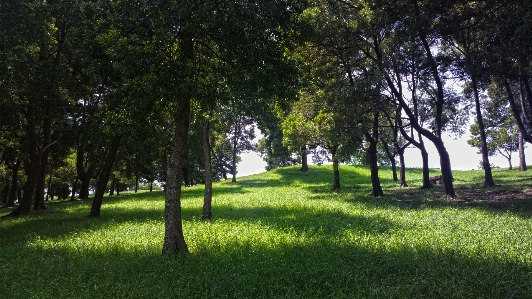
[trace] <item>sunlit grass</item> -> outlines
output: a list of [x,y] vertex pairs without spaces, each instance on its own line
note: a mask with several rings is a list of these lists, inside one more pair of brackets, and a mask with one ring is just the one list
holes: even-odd
[[[490,201],[494,193],[510,190],[526,191],[532,181],[528,173],[497,170],[494,174],[498,187],[483,190],[482,171],[454,172],[458,198],[450,200],[443,196],[441,185],[429,190],[420,190],[421,170],[411,168],[406,175],[411,187],[402,189],[392,180],[390,169],[381,169],[381,176],[386,196],[377,199],[370,196],[369,169],[362,167],[341,166],[342,192],[331,192],[332,172],[329,166],[314,167],[306,174],[293,167],[242,178],[237,183],[221,182],[214,185],[213,222],[201,222],[203,186],[185,187],[182,203],[185,235],[191,255],[161,256],[164,233],[164,196],[162,192],[131,194],[105,199],[100,219],[87,218],[90,201],[50,203],[48,209],[19,218],[0,220],[0,298],[7,298],[512,298],[528,296],[532,290],[532,220],[527,198],[506,203]],[[475,189],[481,198],[473,202],[465,194]]]

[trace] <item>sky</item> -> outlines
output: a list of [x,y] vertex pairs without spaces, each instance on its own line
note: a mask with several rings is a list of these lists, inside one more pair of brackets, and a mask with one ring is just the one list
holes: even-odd
[[[456,139],[450,136],[444,136],[442,137],[450,157],[452,170],[478,170],[480,162],[482,158],[477,149],[470,146],[467,142],[469,138],[469,134],[465,134],[460,138]],[[244,176],[264,172],[266,164],[256,152],[248,152],[240,155],[242,160],[237,166],[238,173],[237,176]],[[413,168],[422,168],[421,156],[417,148],[406,148],[405,155],[405,161],[406,167]],[[426,140],[425,144],[429,155],[429,168],[439,168],[439,157],[436,149],[430,141]],[[509,168],[508,160],[499,154],[490,158],[490,163],[495,166],[502,168]],[[527,164],[530,165],[532,160],[532,147],[528,145],[525,150],[525,157],[527,157]],[[512,154],[512,163],[514,168],[519,166],[519,157],[517,152]]]

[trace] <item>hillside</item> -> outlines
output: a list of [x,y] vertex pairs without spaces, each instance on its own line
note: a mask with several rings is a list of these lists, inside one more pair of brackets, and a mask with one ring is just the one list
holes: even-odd
[[[391,179],[391,171],[384,169],[381,174],[385,197],[372,198],[368,167],[341,166],[342,192],[330,192],[332,169],[327,166],[311,166],[309,173],[301,173],[296,166],[240,178],[238,183],[221,182],[214,184],[213,222],[201,222],[202,186],[184,188],[183,211],[185,237],[192,254],[161,257],[164,228],[164,194],[160,192],[127,194],[112,198],[105,198],[101,217],[97,219],[85,218],[90,208],[90,201],[49,203],[46,211],[36,212],[21,218],[0,220],[0,285],[2,298],[337,298],[489,298],[528,297],[532,290],[532,230],[530,189],[531,173],[502,170],[494,171],[497,188],[482,189],[482,171],[459,171],[454,173],[458,199],[446,200],[441,185],[429,190],[420,190],[421,170],[409,169],[407,178],[411,188],[400,188]],[[0,216],[10,212],[2,208]]]

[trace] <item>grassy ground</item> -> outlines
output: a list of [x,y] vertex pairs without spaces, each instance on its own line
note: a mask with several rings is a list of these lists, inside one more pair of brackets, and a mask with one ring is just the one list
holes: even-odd
[[[164,226],[164,198],[161,192],[130,194],[104,200],[101,219],[89,219],[90,201],[50,203],[46,211],[33,213],[21,218],[0,220],[0,298],[524,298],[532,296],[532,225],[531,172],[495,171],[494,177],[499,186],[489,189],[482,188],[482,171],[455,172],[457,199],[446,200],[441,186],[428,190],[420,190],[421,172],[414,169],[407,172],[410,188],[399,188],[388,169],[380,170],[386,196],[379,198],[370,197],[369,168],[341,166],[342,192],[329,192],[333,173],[329,166],[314,167],[304,174],[296,168],[287,168],[242,178],[239,183],[221,182],[214,185],[214,219],[211,223],[200,222],[203,187],[185,188],[183,203],[184,231],[192,255],[161,256]],[[0,209],[0,216],[9,213],[8,209]]]

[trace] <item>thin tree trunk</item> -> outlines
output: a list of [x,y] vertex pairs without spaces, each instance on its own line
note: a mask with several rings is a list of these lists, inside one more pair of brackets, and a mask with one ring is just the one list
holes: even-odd
[[482,161],[484,170],[485,177],[485,181],[484,186],[487,187],[491,187],[495,186],[493,179],[490,162],[489,161],[488,147],[487,143],[483,119],[481,112],[481,108],[480,101],[478,93],[478,87],[476,79],[474,75],[471,75],[472,79],[473,91],[475,102],[477,121],[479,129],[481,144]]
[[210,125],[209,121],[205,120],[203,126],[203,148],[205,175],[205,181],[204,200],[203,207],[202,220],[208,221],[212,219],[212,180],[213,182],[212,173],[212,167],[211,150],[209,137]]
[[52,194],[52,198],[51,200],[53,201],[52,185],[52,181],[53,173],[52,169],[50,169],[50,173],[49,175],[47,187],[47,191],[45,201],[48,201],[49,195]]
[[373,116],[373,120],[372,135],[367,132],[365,133],[366,139],[369,143],[368,151],[368,155],[370,164],[370,168],[372,185],[372,196],[378,197],[383,195],[383,191],[380,182],[378,171],[378,158],[377,153],[378,131],[378,123],[379,113],[375,112]]
[[238,138],[234,137],[232,155],[232,167],[231,171],[232,175],[232,182],[237,182],[236,174],[237,172],[237,162],[236,164],[237,158],[237,139]]
[[404,155],[404,148],[401,148],[400,151],[398,151],[400,167],[400,187],[408,187],[408,185],[406,181],[406,169]]
[[337,155],[337,151],[338,147],[339,146],[335,145],[331,147],[331,151],[333,166],[333,186],[332,190],[340,190],[340,180],[339,167],[339,163]]
[[139,184],[139,177],[138,173],[135,177],[135,191],[133,192],[137,193],[138,192]]
[[527,170],[526,159],[524,150],[525,148],[523,136],[521,132],[519,132],[519,170],[521,171],[525,171]]
[[308,158],[307,151],[306,147],[301,147],[301,151],[302,165],[300,171],[304,172],[308,172],[309,171],[308,162]]
[[103,201],[103,197],[112,171],[112,167],[116,157],[119,147],[121,138],[120,136],[116,136],[112,138],[111,144],[109,149],[97,184],[94,198],[92,203],[91,210],[88,216],[91,217],[100,217],[101,206]]
[[397,171],[397,167],[395,157],[397,152],[396,151],[392,153],[389,146],[387,142],[382,135],[380,135],[380,139],[383,145],[385,151],[389,159],[391,164],[393,181],[398,181]]

